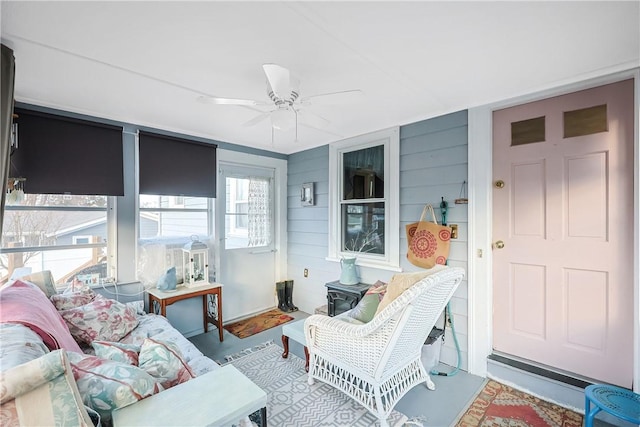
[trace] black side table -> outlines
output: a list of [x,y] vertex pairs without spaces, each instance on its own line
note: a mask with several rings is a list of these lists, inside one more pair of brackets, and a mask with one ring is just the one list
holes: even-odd
[[327,288],[328,315],[332,317],[355,307],[363,296],[364,296],[371,285],[367,284],[359,283],[355,285],[347,285],[341,284],[338,280],[324,284]]

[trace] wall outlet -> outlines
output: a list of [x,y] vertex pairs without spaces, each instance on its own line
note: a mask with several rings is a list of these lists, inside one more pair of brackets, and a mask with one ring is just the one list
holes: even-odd
[[305,278],[308,277],[308,273],[309,273],[307,268],[305,268],[303,272],[303,274]]

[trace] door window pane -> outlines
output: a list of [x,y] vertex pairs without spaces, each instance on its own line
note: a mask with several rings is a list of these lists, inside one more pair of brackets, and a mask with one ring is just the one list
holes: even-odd
[[271,179],[263,177],[226,177],[225,246],[228,249],[267,246],[272,245],[272,212]]

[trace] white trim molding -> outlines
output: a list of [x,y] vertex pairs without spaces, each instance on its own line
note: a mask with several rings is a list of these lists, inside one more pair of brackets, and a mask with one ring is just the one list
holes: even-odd
[[634,284],[634,316],[633,343],[634,355],[633,385],[636,392],[640,390],[640,186],[640,146],[638,129],[640,129],[640,68],[634,68],[586,80],[574,82],[535,93],[468,110],[469,202],[469,225],[468,274],[469,292],[468,303],[469,357],[468,364],[470,373],[487,377],[487,356],[492,352],[492,256],[491,252],[492,230],[492,115],[493,111],[503,108],[599,86],[631,78],[635,79],[634,186]]
[[340,248],[340,213],[341,206],[339,198],[342,193],[340,189],[341,177],[341,164],[340,157],[341,153],[384,143],[385,203],[385,258],[362,255],[358,257],[357,262],[359,266],[383,269],[395,271],[400,271],[399,236],[399,174],[399,148],[400,142],[399,133],[399,127],[391,128],[347,139],[329,145],[329,194],[328,207],[329,211],[328,226],[328,261],[339,262],[341,253]]

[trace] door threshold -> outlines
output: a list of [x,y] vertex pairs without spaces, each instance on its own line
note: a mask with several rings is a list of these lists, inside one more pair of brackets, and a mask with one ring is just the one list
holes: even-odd
[[525,372],[575,387],[583,389],[594,382],[554,370],[522,360],[513,357],[495,353],[488,355],[488,359],[514,368]]

